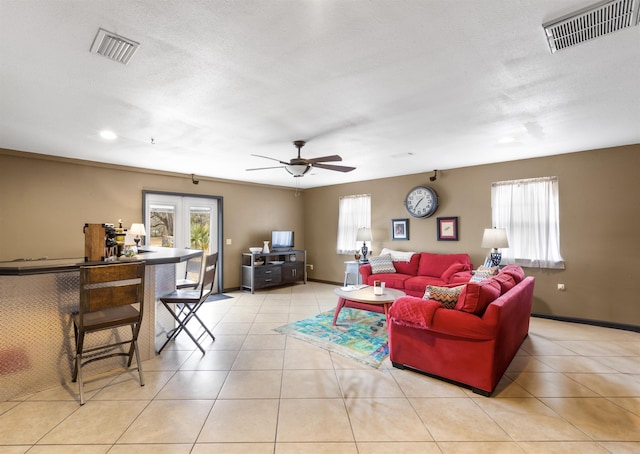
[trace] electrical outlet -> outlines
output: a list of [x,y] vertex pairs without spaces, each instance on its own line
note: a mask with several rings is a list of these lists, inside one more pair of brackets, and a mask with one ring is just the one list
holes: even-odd
[[557,286],[558,291],[565,291],[565,284],[561,283],[558,283]]
[[232,245],[232,239],[226,239],[226,245]]

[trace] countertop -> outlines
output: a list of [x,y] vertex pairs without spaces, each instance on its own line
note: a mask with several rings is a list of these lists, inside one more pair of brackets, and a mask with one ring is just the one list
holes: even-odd
[[83,258],[79,257],[73,258],[61,258],[26,260],[21,260],[5,262],[0,262],[0,275],[6,275],[13,276],[65,272],[78,270],[80,266],[124,262],[144,261],[149,265],[156,265],[183,262],[191,258],[201,255],[204,251],[200,250],[157,247],[149,246],[140,246],[138,255],[128,258],[122,257],[118,260],[107,262],[85,262]]

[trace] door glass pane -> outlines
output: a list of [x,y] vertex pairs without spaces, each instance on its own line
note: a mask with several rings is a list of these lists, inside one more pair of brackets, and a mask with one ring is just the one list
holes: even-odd
[[206,252],[204,253],[209,255],[211,248],[210,249],[211,216],[211,209],[207,207],[191,206],[189,215],[190,221],[190,247],[193,249],[200,249]]
[[175,217],[175,206],[151,204],[150,209],[150,246],[174,247]]

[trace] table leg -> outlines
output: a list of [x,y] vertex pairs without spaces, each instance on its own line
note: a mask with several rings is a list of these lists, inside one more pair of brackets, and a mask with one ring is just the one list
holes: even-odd
[[335,327],[339,313],[346,303],[346,299],[341,297],[339,297],[337,305],[334,313],[333,324]]

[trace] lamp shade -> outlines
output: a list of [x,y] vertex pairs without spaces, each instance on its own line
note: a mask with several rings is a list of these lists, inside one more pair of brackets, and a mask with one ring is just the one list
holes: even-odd
[[146,234],[144,224],[138,223],[133,223],[129,231],[130,234],[138,236],[145,236]]
[[489,228],[484,230],[481,246],[483,248],[491,248],[495,249],[500,248],[508,248],[509,245],[505,228]]
[[357,234],[356,241],[372,241],[372,237],[371,230],[370,228],[359,228]]

